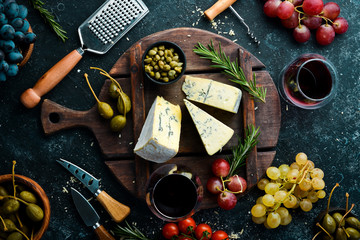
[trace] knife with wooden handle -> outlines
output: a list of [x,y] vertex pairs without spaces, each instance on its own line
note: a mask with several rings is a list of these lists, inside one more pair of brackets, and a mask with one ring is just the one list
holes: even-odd
[[82,194],[73,188],[71,188],[71,194],[76,208],[84,222],[88,227],[92,227],[97,235],[98,239],[101,240],[115,240],[115,238],[99,223],[100,217],[90,203],[86,200]]
[[90,190],[94,194],[96,198],[102,205],[109,214],[114,221],[118,223],[124,220],[130,213],[130,208],[127,206],[117,201],[104,191],[101,190],[99,184],[100,180],[99,180],[81,168],[70,162],[62,159],[56,161],[59,163],[70,172]]

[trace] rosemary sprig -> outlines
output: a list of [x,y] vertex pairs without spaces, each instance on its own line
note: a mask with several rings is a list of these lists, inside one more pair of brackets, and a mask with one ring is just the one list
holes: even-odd
[[117,224],[113,230],[114,234],[119,237],[123,240],[152,240],[148,238],[139,230],[139,229],[134,226],[129,226],[131,225],[127,222],[126,221],[126,226],[124,227],[118,225]]
[[232,151],[233,155],[232,157],[228,159],[228,161],[230,165],[230,170],[228,176],[233,176],[238,171],[240,167],[244,166],[246,163],[246,159],[249,154],[258,142],[258,140],[257,139],[260,133],[259,128],[255,129],[254,125],[249,125],[246,130],[245,133],[244,143],[242,145],[241,140],[239,136],[238,141],[238,146],[234,147]]
[[219,44],[219,52],[214,48],[212,40],[207,49],[203,44],[200,43],[192,50],[202,58],[211,60],[215,65],[211,65],[211,67],[219,68],[223,70],[227,74],[234,78],[229,80],[241,85],[241,87],[251,95],[256,98],[265,103],[266,102],[265,98],[266,98],[267,89],[262,87],[256,87],[256,78],[254,73],[253,77],[253,81],[252,79],[247,80],[242,69],[239,65],[237,59],[233,62],[231,62],[229,57],[222,51],[220,41]]
[[39,0],[29,0],[29,4],[35,9],[38,10],[40,14],[46,23],[48,23],[52,29],[63,42],[69,38],[66,36],[66,32],[62,27],[55,19],[54,15],[45,8],[43,7],[44,3],[43,1]]

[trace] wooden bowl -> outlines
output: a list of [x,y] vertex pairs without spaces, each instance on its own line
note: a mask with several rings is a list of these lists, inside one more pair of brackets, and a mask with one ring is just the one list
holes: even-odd
[[[41,187],[39,184],[38,184],[33,180],[27,177],[20,175],[15,174],[15,183],[19,185],[23,186],[27,188],[33,193],[35,194],[38,200],[38,205],[41,206],[44,212],[44,217],[39,228],[34,234],[34,240],[40,240],[47,229],[49,224],[50,218],[50,203],[48,198],[45,192]],[[12,179],[12,174],[8,174],[6,175],[0,175],[0,185],[4,184],[5,183],[10,183],[11,185]]]
[[[34,45],[34,43],[33,43],[31,44],[30,44],[24,47],[20,47],[23,57],[23,60],[19,63],[19,67],[23,67],[28,61],[33,51]],[[29,26],[28,32],[33,32],[31,26]]]

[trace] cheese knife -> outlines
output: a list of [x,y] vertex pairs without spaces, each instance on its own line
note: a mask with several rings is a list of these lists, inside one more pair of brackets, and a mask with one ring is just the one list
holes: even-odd
[[111,236],[111,234],[99,223],[100,217],[90,203],[85,199],[83,195],[73,188],[71,188],[71,193],[75,206],[81,217],[85,223],[88,227],[92,227],[100,240],[103,240],[107,239],[111,240],[115,240],[115,238]]
[[81,168],[74,164],[70,162],[62,159],[56,161],[60,164],[76,177],[80,181],[94,194],[96,198],[106,210],[114,221],[118,223],[125,219],[130,213],[130,208],[127,206],[117,201],[104,191],[101,190],[99,184],[100,180],[99,180]]

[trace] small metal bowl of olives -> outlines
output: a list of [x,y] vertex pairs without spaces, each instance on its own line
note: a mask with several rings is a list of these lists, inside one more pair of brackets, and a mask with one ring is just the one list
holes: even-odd
[[48,197],[40,185],[30,178],[16,174],[14,176],[16,188],[15,198],[13,195],[13,181],[12,174],[0,175],[0,214],[5,222],[6,228],[4,228],[4,224],[0,221],[0,238],[4,237],[8,239],[10,235],[13,235],[11,239],[18,239],[15,235],[19,235],[19,239],[23,232],[25,235],[30,236],[33,230],[33,240],[40,240],[48,227],[50,218],[50,205]]
[[172,84],[177,81],[182,77],[185,72],[186,66],[186,59],[185,54],[181,48],[176,44],[172,42],[166,41],[160,41],[150,45],[145,51],[143,55],[142,62],[142,67],[147,78],[157,84],[164,85]]

